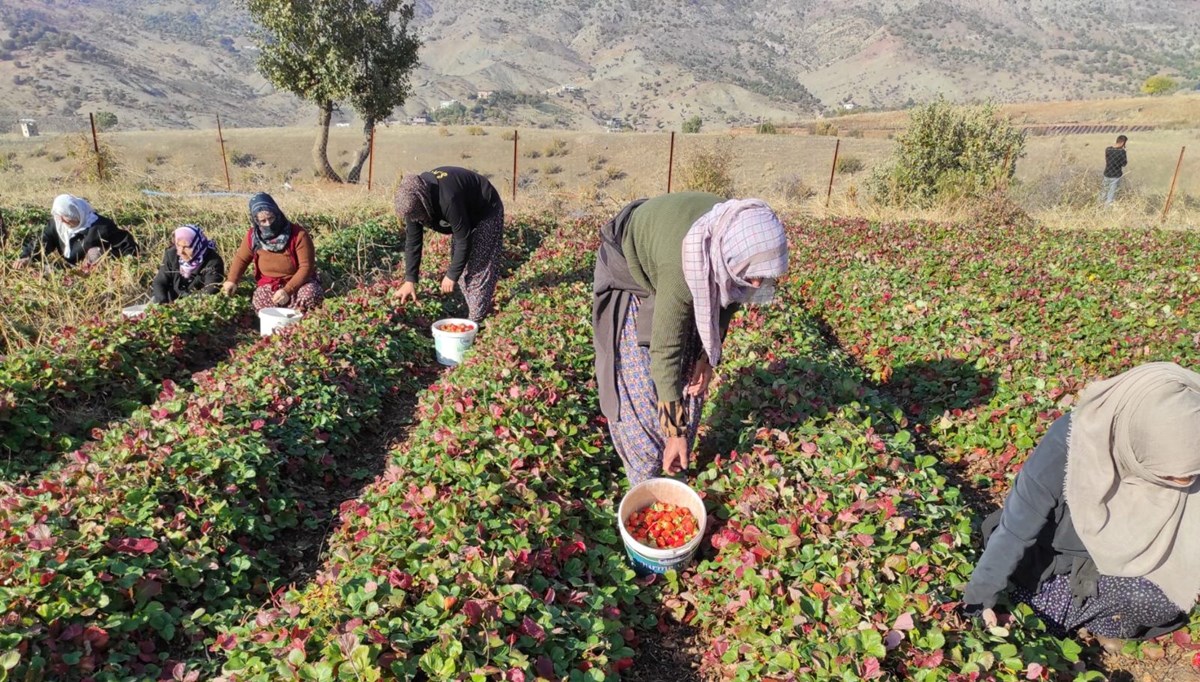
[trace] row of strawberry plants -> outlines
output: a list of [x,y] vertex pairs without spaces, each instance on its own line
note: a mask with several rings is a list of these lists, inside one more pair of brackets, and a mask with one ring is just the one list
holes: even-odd
[[[237,333],[251,321],[246,296],[229,299],[222,297],[188,297],[170,306],[158,306],[137,320],[100,321],[64,330],[45,345],[7,355],[0,366],[0,434],[0,448],[7,456],[0,468],[5,478],[42,469],[57,454],[78,447],[98,417],[125,415],[154,397],[162,380],[186,381],[192,369],[227,351],[237,341],[252,335]],[[402,238],[397,231],[375,221],[321,236],[318,247],[319,268],[339,292],[347,289],[349,283],[388,271],[399,261]]]
[[596,226],[584,223],[550,232],[528,265],[504,285],[506,302],[466,362],[421,396],[416,429],[392,454],[387,473],[358,500],[343,505],[341,526],[330,541],[329,561],[313,584],[289,593],[217,644],[229,650],[224,677],[229,680],[338,679],[611,679],[630,662],[637,588],[615,532],[613,503],[622,481],[605,441],[590,383],[592,368],[589,321],[582,315],[562,316],[562,310],[587,310]]
[[[1194,367],[1200,365],[1200,273],[1193,258],[1200,245],[1195,233],[1131,232],[1066,232],[1042,229],[979,226],[970,229],[940,224],[872,224],[861,221],[835,221],[802,224],[797,231],[798,254],[812,265],[803,284],[803,298],[862,367],[903,407],[912,429],[946,462],[964,467],[997,503],[1012,477],[1051,422],[1068,410],[1088,381],[1111,376],[1147,361],[1167,360]],[[1194,612],[1190,628],[1171,640],[1188,647],[1200,636],[1200,615]]]
[[1014,464],[1021,462],[1050,423],[1066,410],[1086,383],[1152,360],[1169,360],[1192,366],[1200,359],[1200,276],[1194,261],[1200,240],[1194,233],[1061,231],[1040,228],[970,227],[934,224],[874,224],[863,221],[838,220],[803,224],[797,232],[798,255],[811,265],[805,284],[804,299],[830,326],[842,345],[902,402],[907,414],[951,462],[964,461],[1003,489]]
[[1052,638],[1026,608],[991,629],[961,620],[953,610],[976,556],[970,542],[971,516],[959,490],[948,483],[933,457],[920,452],[899,408],[877,389],[846,353],[828,343],[818,322],[800,302],[801,275],[781,287],[779,304],[738,317],[729,335],[721,379],[708,419],[710,438],[705,447],[721,453],[696,477],[710,510],[710,534],[695,567],[665,581],[663,607],[675,619],[696,627],[702,635],[702,668],[711,677],[740,680],[779,679],[893,679],[966,681],[1040,679],[1059,673],[1072,674],[1083,650],[1077,643]]
[[290,560],[287,533],[311,532],[321,524],[304,493],[305,486],[333,481],[338,458],[353,451],[355,436],[377,416],[388,392],[414,389],[420,375],[413,367],[431,362],[427,339],[408,322],[431,307],[398,309],[393,285],[378,285],[329,302],[301,324],[256,345],[212,371],[198,376],[190,393],[166,382],[158,401],[72,455],[69,463],[30,486],[8,487],[0,517],[5,552],[0,557],[0,649],[19,654],[18,672],[29,678],[116,680],[154,678],[182,657],[204,670],[205,650],[233,618],[270,594],[282,563]]
[[238,328],[246,326],[249,316],[248,300],[211,297],[190,297],[132,321],[101,322],[65,329],[46,345],[8,354],[0,365],[0,448],[6,457],[0,465],[0,476],[7,478],[41,469],[57,454],[78,447],[94,423],[93,414],[109,416],[128,413],[154,396],[163,378],[183,380],[192,368],[225,351]]

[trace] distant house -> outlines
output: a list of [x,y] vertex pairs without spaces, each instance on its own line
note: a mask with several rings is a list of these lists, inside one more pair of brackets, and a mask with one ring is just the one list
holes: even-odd
[[852,100],[847,100],[842,103],[843,109],[848,110],[853,110],[859,106]]
[[456,99],[451,99],[449,100],[444,100],[440,102],[439,108],[445,110],[461,103]]
[[564,84],[559,87],[559,92],[566,93],[576,93],[581,91],[581,87],[573,85]]
[[409,119],[409,125],[429,125],[431,121],[430,117],[426,115],[417,115],[419,116],[414,116]]
[[609,118],[606,123],[606,132],[619,132],[625,129],[624,122],[620,119],[616,118]]
[[22,134],[26,138],[39,136],[39,132],[35,120],[31,119],[19,119],[19,122]]
[[481,90],[476,93],[476,99],[483,101],[490,100],[494,93],[494,91],[488,90]]

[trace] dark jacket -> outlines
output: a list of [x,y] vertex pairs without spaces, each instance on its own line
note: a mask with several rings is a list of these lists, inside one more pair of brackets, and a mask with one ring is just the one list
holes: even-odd
[[431,225],[425,226],[406,219],[406,281],[418,282],[423,248],[423,228],[427,227],[439,233],[452,235],[451,258],[446,277],[457,281],[466,267],[470,253],[471,233],[482,220],[504,209],[501,199],[488,179],[473,171],[457,167],[443,166],[419,175],[429,188],[432,205]]
[[1104,176],[1108,178],[1120,178],[1123,174],[1123,169],[1127,164],[1127,154],[1125,148],[1109,147],[1105,151],[1105,158],[1106,162]]
[[1052,576],[1084,569],[1083,564],[1092,563],[1089,554],[1075,531],[1063,493],[1067,460],[1067,437],[1070,427],[1070,415],[1065,415],[1054,422],[1019,472],[1001,510],[984,522],[986,548],[973,572],[964,597],[965,603],[993,607],[999,595],[1008,590],[1010,582],[1035,591]]
[[[638,344],[651,348],[651,375],[659,402],[678,402],[688,377],[682,376],[682,367],[691,359],[682,357],[686,336],[696,333],[691,296],[682,275],[682,239],[695,220],[720,201],[719,197],[695,193],[677,193],[650,199],[639,199],[627,205],[602,227],[593,280],[593,323],[597,385],[602,412],[609,421],[620,420],[620,403],[617,388],[616,358],[622,330],[632,297],[638,297],[639,307],[636,321]],[[637,242],[632,232],[639,229],[649,232],[648,240],[663,239],[666,245],[660,252],[650,248],[639,256],[629,249]],[[741,306],[736,303],[721,309],[719,323],[723,340],[733,315]],[[657,259],[652,256],[662,252],[678,252],[679,258]],[[640,275],[647,269],[662,275],[651,282]],[[669,362],[660,363],[655,356],[665,356]]]
[[[87,229],[71,238],[68,253],[64,260],[73,265],[80,263],[91,248],[98,247],[102,253],[107,253],[113,256],[128,256],[137,255],[139,248],[132,234],[120,228],[109,218],[99,215],[96,221]],[[21,258],[41,259],[45,254],[56,253],[63,255],[62,246],[53,219],[44,228],[40,238],[35,237],[26,242],[21,254]]]
[[[991,515],[983,524],[985,549],[966,588],[963,602],[971,606],[994,607],[1000,594],[1014,584],[1036,593],[1044,583],[1058,575],[1070,575],[1073,597],[1080,601],[1096,595],[1100,574],[1074,527],[1064,493],[1070,419],[1069,413],[1054,422],[1018,474],[1001,510]],[[1147,629],[1139,637],[1150,638],[1176,630],[1182,621],[1176,621]],[[1186,622],[1186,615],[1181,613],[1179,618]]]
[[183,296],[195,293],[209,294],[218,292],[224,280],[225,270],[223,260],[215,250],[210,250],[205,253],[199,269],[194,272],[191,278],[185,278],[180,272],[179,257],[175,246],[171,245],[165,250],[162,263],[152,282],[152,300],[156,303],[169,303]]

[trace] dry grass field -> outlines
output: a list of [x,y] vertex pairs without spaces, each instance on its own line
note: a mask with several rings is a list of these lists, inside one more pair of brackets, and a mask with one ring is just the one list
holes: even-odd
[[[502,192],[511,210],[617,208],[629,199],[666,191],[671,137],[666,133],[598,133],[537,129],[520,129],[517,148],[518,184],[515,203],[512,199],[513,129],[466,126],[433,127],[395,126],[377,129],[372,189],[315,182],[310,153],[315,131],[312,127],[224,129],[225,146],[233,192],[271,191],[285,195],[285,201],[303,211],[338,210],[342,207],[386,213],[393,185],[402,173],[458,164],[484,172]],[[1094,205],[1105,146],[1112,143],[1112,134],[1030,136],[1026,156],[1019,161],[1012,196],[1030,215],[1051,225],[1073,227],[1157,224],[1181,148],[1188,145],[1167,227],[1190,228],[1200,223],[1200,95],[1003,106],[1003,111],[1019,123],[1101,123],[1156,126],[1155,130],[1130,134],[1126,194],[1114,208],[1100,210]],[[728,172],[736,194],[762,196],[789,211],[859,215],[891,219],[905,217],[960,218],[951,207],[922,212],[889,210],[872,205],[863,187],[873,168],[885,161],[894,142],[887,136],[903,128],[904,112],[851,115],[828,119],[840,132],[840,158],[860,161],[861,170],[836,173],[829,209],[824,206],[836,137],[810,134],[806,127],[782,129],[779,135],[742,131],[676,135],[673,189],[685,187],[687,170],[699,154],[716,152],[728,159]],[[95,185],[80,175],[91,169],[90,160],[69,154],[84,143],[81,135],[0,136],[0,203],[47,206],[54,194],[65,191],[92,197],[99,205],[149,189],[178,194],[226,190],[217,130],[100,133],[119,167],[113,181]],[[363,141],[361,129],[332,128],[329,157],[344,172]],[[196,201],[207,209],[240,206],[241,199],[204,198]],[[178,199],[158,200],[178,206]]]

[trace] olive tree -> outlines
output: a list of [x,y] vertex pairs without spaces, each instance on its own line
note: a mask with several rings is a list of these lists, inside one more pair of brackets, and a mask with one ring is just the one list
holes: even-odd
[[312,152],[315,167],[320,177],[337,182],[343,181],[328,160],[329,126],[334,109],[340,101],[348,100],[371,120],[366,130],[404,100],[408,93],[408,75],[416,64],[419,41],[408,32],[413,9],[409,0],[245,0],[247,9],[258,24],[259,70],[272,84],[316,105],[318,109],[318,132]]

